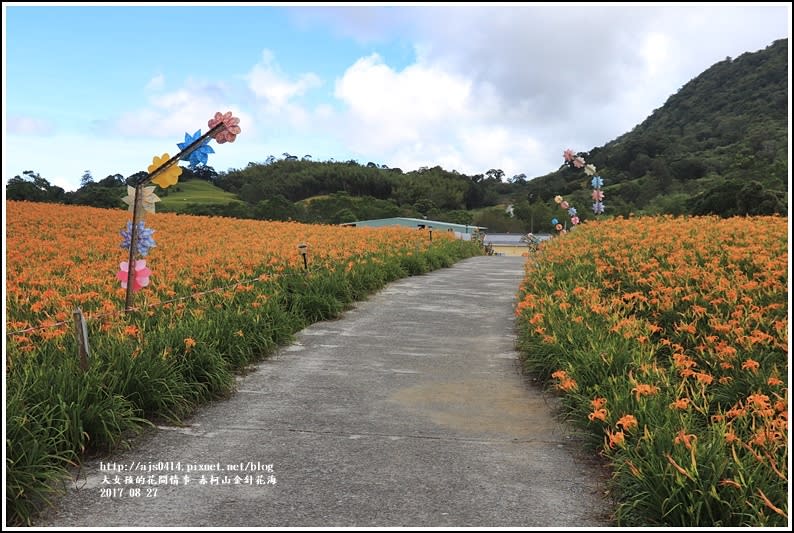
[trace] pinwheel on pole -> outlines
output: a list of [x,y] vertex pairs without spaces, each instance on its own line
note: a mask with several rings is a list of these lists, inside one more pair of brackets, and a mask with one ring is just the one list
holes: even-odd
[[596,167],[591,164],[587,164],[583,157],[574,153],[571,149],[565,149],[563,155],[566,165],[576,168],[583,168],[587,176],[592,176],[591,185],[593,189],[592,195],[593,203],[593,211],[596,215],[604,213],[604,206],[603,202],[604,194],[602,190],[603,180],[600,175],[596,175]]
[[147,266],[145,259],[135,259],[139,256],[145,257],[155,244],[152,234],[154,230],[146,228],[143,220],[146,212],[155,213],[155,203],[160,199],[154,194],[155,186],[145,186],[150,182],[164,189],[176,184],[183,169],[176,164],[181,160],[188,161],[190,168],[195,168],[199,165],[207,165],[208,155],[215,152],[207,143],[213,138],[220,144],[235,141],[236,137],[241,131],[238,118],[234,117],[231,112],[224,113],[216,112],[213,118],[208,121],[209,131],[202,135],[199,129],[192,136],[186,133],[184,142],[176,144],[181,151],[171,158],[168,153],[153,157],[151,165],[147,168],[148,174],[134,181],[128,188],[128,194],[123,199],[132,213],[132,220],[121,233],[123,239],[121,247],[129,250],[128,261],[120,263],[120,269],[117,275],[122,287],[126,289],[125,312],[131,312],[133,293],[148,285],[151,271]]

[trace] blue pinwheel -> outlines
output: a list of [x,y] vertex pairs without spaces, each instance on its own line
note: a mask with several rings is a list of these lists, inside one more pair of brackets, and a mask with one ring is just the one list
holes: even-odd
[[[208,145],[209,138],[200,145],[188,155],[181,158],[181,160],[185,160],[189,162],[189,168],[196,168],[199,164],[203,165],[207,165],[208,161],[208,154],[215,153],[212,147]],[[185,133],[185,139],[184,143],[178,143],[179,150],[183,150],[201,137],[201,130],[197,130],[192,137],[187,133]]]
[[[143,222],[138,222],[136,225],[136,244],[135,251],[142,256],[147,256],[150,249],[155,246],[155,242],[152,236],[155,230],[145,227]],[[132,224],[130,220],[127,223],[126,229],[120,232],[123,240],[120,248],[129,249],[131,245],[131,240]]]
[[592,180],[591,181],[591,186],[596,189],[600,189],[603,185],[603,181],[601,177],[599,176],[593,176]]

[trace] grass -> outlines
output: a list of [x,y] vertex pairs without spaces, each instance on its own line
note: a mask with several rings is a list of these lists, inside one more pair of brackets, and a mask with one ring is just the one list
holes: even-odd
[[158,191],[157,195],[161,198],[156,208],[166,211],[173,211],[178,212],[189,203],[206,204],[225,204],[236,201],[240,202],[240,199],[235,195],[225,191],[204,180],[195,179],[187,181],[180,181],[177,186],[167,189],[168,194],[164,196],[164,191]]

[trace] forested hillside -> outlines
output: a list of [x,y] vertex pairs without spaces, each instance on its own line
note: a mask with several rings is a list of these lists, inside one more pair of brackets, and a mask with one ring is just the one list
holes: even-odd
[[[633,130],[604,145],[583,153],[587,161],[595,164],[604,180],[609,214],[625,214],[631,212],[713,214],[721,215],[786,213],[787,209],[788,143],[788,41],[783,39],[756,53],[746,53],[735,59],[726,58],[686,84]],[[590,192],[580,172],[566,168],[530,181],[529,191],[546,200],[559,193],[572,198],[571,204],[586,204]]]

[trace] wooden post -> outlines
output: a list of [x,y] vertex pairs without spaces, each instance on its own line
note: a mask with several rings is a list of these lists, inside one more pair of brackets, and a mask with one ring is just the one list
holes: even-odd
[[90,348],[88,339],[88,335],[86,323],[80,307],[76,307],[73,311],[76,338],[78,347],[79,363],[81,368],[84,372],[88,370],[89,364],[88,359],[90,356]]
[[303,260],[304,264],[304,271],[308,271],[307,253],[308,245],[305,243],[299,243],[298,246],[299,254],[302,255]]

